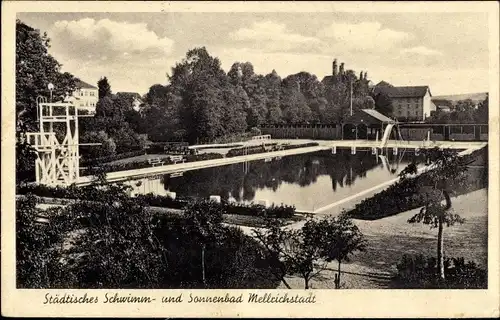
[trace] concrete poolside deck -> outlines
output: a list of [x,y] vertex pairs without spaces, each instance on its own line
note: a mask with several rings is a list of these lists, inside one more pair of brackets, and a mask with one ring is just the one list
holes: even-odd
[[[232,164],[269,158],[280,157],[299,154],[309,153],[336,148],[379,148],[381,143],[377,141],[359,140],[316,140],[282,139],[268,139],[270,140],[249,141],[247,145],[258,145],[264,143],[299,144],[313,142],[317,142],[318,146],[300,148],[263,153],[227,158],[209,160],[160,166],[130,170],[113,172],[107,173],[107,181],[114,182],[122,181],[150,176],[168,174]],[[465,149],[464,153],[470,153],[487,145],[487,142],[466,142],[444,141],[433,142],[431,141],[425,143],[421,141],[388,141],[385,148],[414,149],[430,148],[435,147],[457,149]],[[76,185],[85,185],[90,183],[93,177],[87,176],[82,176]]]

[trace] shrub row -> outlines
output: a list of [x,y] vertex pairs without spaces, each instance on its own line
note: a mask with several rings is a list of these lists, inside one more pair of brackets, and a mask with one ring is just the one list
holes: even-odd
[[298,148],[311,147],[317,146],[320,144],[316,142],[310,142],[308,143],[301,144],[289,145],[284,145],[283,149],[286,150],[294,149]]
[[[406,211],[418,208],[424,205],[424,197],[418,194],[419,186],[428,185],[429,173],[424,173],[415,177],[399,181],[392,185],[388,188],[376,194],[372,197],[364,200],[358,204],[351,210],[347,212],[352,218],[367,220],[374,220],[394,215]],[[487,182],[487,175],[479,178],[468,174],[468,180],[465,186],[458,190],[453,190],[458,194],[462,194],[473,191],[485,186]],[[486,151],[482,149],[475,152],[462,158],[465,163],[471,162],[482,153]]]
[[308,143],[291,145],[279,145],[276,143],[266,144],[267,147],[271,147],[270,149],[266,149],[263,145],[254,146],[250,147],[244,147],[236,148],[229,150],[226,156],[227,157],[241,156],[245,155],[263,153],[269,151],[269,152],[281,150],[287,150],[307,147],[318,146],[319,144],[315,142]]
[[[91,200],[98,201],[98,199],[107,199],[109,194],[107,190],[101,189],[91,186],[78,187],[74,185],[66,188],[62,187],[52,187],[41,185],[29,185],[25,186],[17,186],[16,194],[26,194],[30,193],[42,197],[85,200]],[[273,206],[266,208],[265,206],[257,204],[249,204],[231,203],[224,201],[217,204],[211,203],[212,207],[214,205],[220,206],[220,210],[227,214],[267,217],[286,218],[291,218],[295,213],[295,207],[285,205]],[[182,209],[191,201],[196,201],[193,199],[174,199],[165,196],[155,195],[151,194],[138,195],[134,198],[139,202],[147,206],[162,207],[176,209]]]
[[472,261],[466,262],[464,258],[446,258],[444,261],[445,280],[437,280],[437,259],[433,257],[424,257],[422,254],[414,256],[404,255],[397,266],[398,273],[393,279],[393,286],[402,289],[431,289],[435,288],[458,289],[487,289],[487,271],[481,268]]
[[218,153],[204,153],[202,154],[193,155],[191,154],[184,157],[184,158],[186,162],[191,162],[207,160],[220,159],[225,157],[222,154]]
[[[210,203],[211,206],[219,206],[221,211],[228,214],[264,217],[287,218],[291,218],[295,213],[295,206],[280,205],[278,206],[273,205],[269,207],[262,205],[252,203],[252,204],[233,203],[225,201],[221,201],[221,203]],[[191,201],[195,201],[195,199],[173,199],[169,197],[155,195],[150,193],[143,195],[137,195],[136,198],[146,204],[150,206],[179,209],[183,208]],[[209,202],[202,202],[202,204]]]

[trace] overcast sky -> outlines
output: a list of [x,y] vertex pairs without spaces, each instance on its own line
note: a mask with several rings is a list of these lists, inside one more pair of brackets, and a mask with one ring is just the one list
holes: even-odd
[[226,72],[234,62],[252,62],[256,73],[266,74],[275,69],[282,78],[290,74],[305,71],[315,74],[320,80],[331,73],[332,60],[336,58],[350,69],[367,71],[369,79],[375,82],[384,80],[395,85],[429,85],[433,95],[488,91],[488,15],[480,13],[341,13],[75,13],[19,13],[18,18],[29,25],[46,32],[52,40],[50,52],[63,65],[63,69],[94,85],[102,75],[108,77],[113,91],[131,91],[144,94],[152,84],[166,83],[166,75],[174,64],[180,61],[191,48],[205,46],[210,54],[219,57]]

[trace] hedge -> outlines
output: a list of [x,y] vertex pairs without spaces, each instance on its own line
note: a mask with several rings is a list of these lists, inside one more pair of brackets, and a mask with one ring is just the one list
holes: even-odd
[[487,289],[487,271],[472,261],[467,262],[463,257],[454,258],[452,257],[444,259],[445,280],[437,279],[436,273],[437,269],[437,259],[434,257],[426,257],[420,254],[415,256],[405,254],[397,265],[398,273],[392,280],[392,286],[399,289],[435,289],[439,288],[454,289]]
[[[244,147],[240,148],[236,148],[229,150],[226,156],[227,157],[241,156],[246,155],[262,153],[267,152],[265,147],[262,145],[256,145],[258,146]],[[266,144],[266,146],[272,146],[271,150],[269,152],[281,150],[287,150],[299,148],[310,147],[320,145],[316,142],[311,142],[309,143],[289,145],[279,145],[276,143]]]
[[[106,199],[111,195],[108,191],[99,189],[92,185],[80,187],[73,185],[69,187],[52,187],[40,185],[17,186],[16,194],[26,194],[30,193],[40,197],[45,197],[69,199],[88,200]],[[265,217],[290,218],[295,214],[295,207],[285,205],[273,206],[266,208],[265,206],[257,204],[250,204],[232,203],[224,201],[217,204],[224,213],[229,214],[253,216]],[[169,197],[157,195],[151,193],[143,195],[138,195],[133,198],[147,206],[159,207],[175,209],[182,209],[191,201],[197,201],[193,199],[173,199]]]

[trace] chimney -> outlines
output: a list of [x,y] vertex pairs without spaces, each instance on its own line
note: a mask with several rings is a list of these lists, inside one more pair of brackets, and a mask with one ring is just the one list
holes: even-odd
[[341,76],[344,75],[344,64],[343,62],[340,64],[339,73]]
[[363,71],[360,71],[359,80],[363,80]]
[[364,76],[364,80],[367,80],[367,73],[365,70]]
[[337,76],[338,71],[337,60],[338,59],[334,59],[332,66],[332,74],[334,77]]

